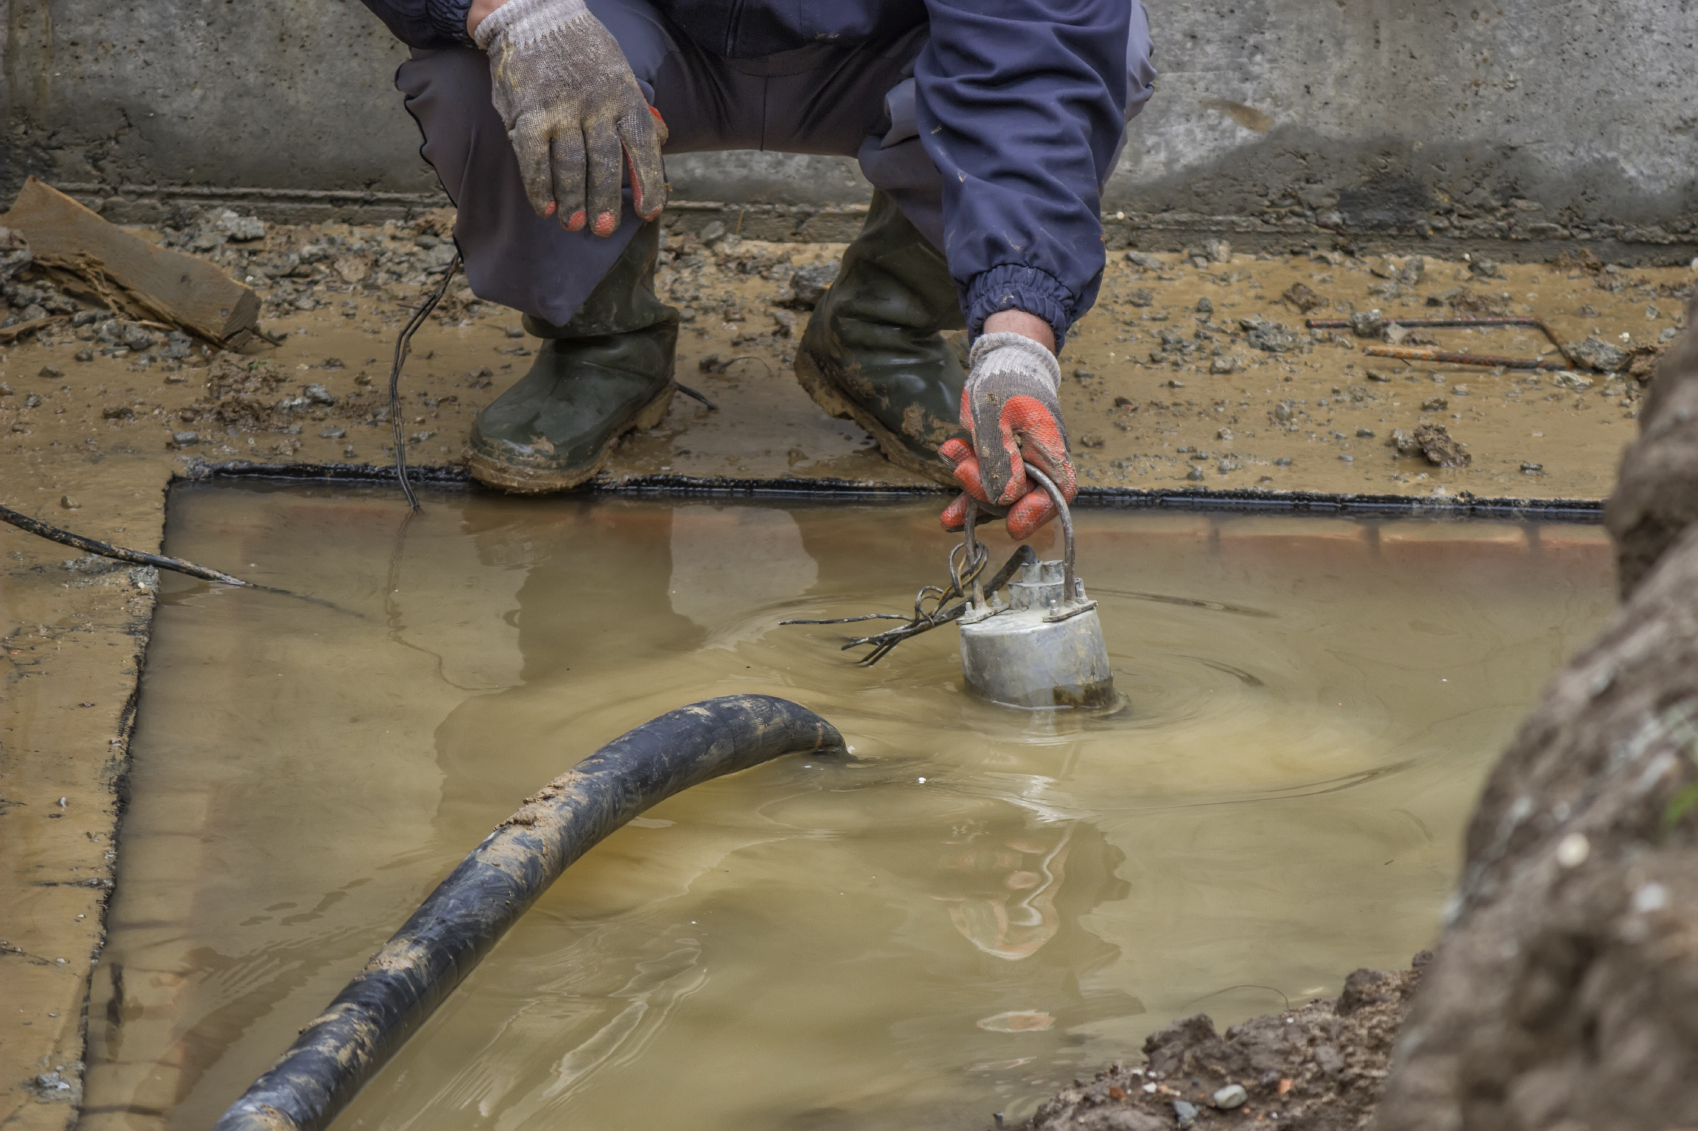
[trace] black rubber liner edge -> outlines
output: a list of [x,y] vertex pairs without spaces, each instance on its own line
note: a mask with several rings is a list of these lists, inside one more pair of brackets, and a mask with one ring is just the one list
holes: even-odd
[[[1090,508],[1108,508],[1345,515],[1500,518],[1595,523],[1603,520],[1602,500],[1481,497],[1465,492],[1443,497],[1411,497],[1406,495],[1167,488],[1145,488],[1081,487],[1077,503]],[[949,493],[943,486],[876,485],[840,479],[783,478],[779,479],[696,478],[676,475],[651,475],[619,479],[597,479],[585,486],[588,492],[621,496],[808,498],[853,501],[904,500]],[[229,478],[380,484],[395,482],[393,469],[369,464],[270,464],[245,461],[213,462],[196,460],[190,462],[180,476],[193,482]],[[408,469],[415,485],[466,489],[475,486],[464,468],[453,466],[422,466]]]

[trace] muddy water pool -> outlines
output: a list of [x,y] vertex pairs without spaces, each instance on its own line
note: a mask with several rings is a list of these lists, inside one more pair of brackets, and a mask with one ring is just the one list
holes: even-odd
[[332,601],[348,612],[168,577],[144,680],[107,946],[90,1008],[89,1116],[119,1126],[206,1128],[338,990],[446,872],[528,793],[609,739],[668,709],[712,695],[757,691],[794,698],[840,726],[854,760],[785,759],[666,801],[576,863],[347,1110],[339,1128],[441,1127],[984,1128],[998,1109],[1017,1120],[1057,1085],[1120,1055],[1173,1017],[1207,1011],[1221,1024],[1332,992],[1354,967],[1399,965],[1434,938],[1457,865],[1462,824],[1490,760],[1561,662],[1601,626],[1613,603],[1606,542],[1593,527],[1081,511],[1078,567],[1099,606],[1126,714],[1106,719],[997,709],[963,694],[952,627],[909,642],[872,670],[838,650],[847,628],[775,626],[780,619],[904,610],[918,585],[940,580],[948,546],[931,503],[853,506],[432,496],[409,524],[388,490],[180,489],[171,506],[167,552]]

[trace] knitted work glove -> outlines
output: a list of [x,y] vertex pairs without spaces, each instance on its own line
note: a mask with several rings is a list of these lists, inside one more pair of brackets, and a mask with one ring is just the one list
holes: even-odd
[[1007,532],[1017,540],[1025,539],[1058,513],[1048,494],[1025,474],[1027,462],[1051,477],[1069,502],[1076,496],[1077,482],[1057,399],[1061,373],[1056,357],[1042,345],[1018,333],[993,333],[980,336],[969,355],[970,372],[962,395],[961,420],[974,439],[971,447],[958,438],[946,442],[939,451],[967,493],[957,498],[940,516],[946,530],[960,530],[964,522],[969,494],[983,503],[1010,507],[1006,519]]
[[648,104],[616,40],[579,0],[509,0],[477,24],[473,39],[490,57],[494,104],[508,129],[529,200],[540,216],[558,215],[567,230],[578,231],[588,222],[596,235],[610,236],[619,224],[622,173],[628,168],[635,212],[646,221],[659,214],[667,198],[660,150],[668,135],[664,123]]

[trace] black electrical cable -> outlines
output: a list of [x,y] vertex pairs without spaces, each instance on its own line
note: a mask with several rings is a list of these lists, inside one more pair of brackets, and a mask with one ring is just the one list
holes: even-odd
[[121,547],[57,528],[0,504],[0,521],[53,542],[116,560],[171,571],[204,580],[286,596],[357,616],[361,615],[329,601],[280,588],[247,581],[231,575],[181,559]]
[[57,528],[4,506],[0,504],[0,521],[51,541],[112,559],[177,572],[201,579],[241,587],[271,589],[213,569],[180,559],[120,547]]
[[842,753],[844,740],[828,722],[796,704],[766,695],[720,697],[668,712],[608,744],[541,789],[468,855],[325,1010],[308,1025],[287,1052],[222,1115],[213,1131],[318,1131],[328,1124],[568,865],[646,808],[690,786],[788,754]]
[[410,349],[411,338],[444,297],[450,283],[462,262],[457,251],[444,273],[441,283],[412,316],[397,337],[389,386],[389,409],[392,422],[396,472],[410,510],[418,511],[420,506],[413,488],[408,480],[399,393],[399,381],[403,365]]

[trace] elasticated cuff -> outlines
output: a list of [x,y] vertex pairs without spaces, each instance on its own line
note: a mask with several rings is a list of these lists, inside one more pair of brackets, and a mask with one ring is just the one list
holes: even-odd
[[1051,326],[1056,338],[1056,348],[1059,353],[1071,321],[1075,299],[1058,280],[1042,270],[1020,265],[1005,264],[988,269],[973,280],[967,295],[967,321],[970,334],[976,338],[982,331],[985,320],[991,315],[1005,310],[1018,309],[1043,319]]
[[466,23],[472,0],[425,0],[429,21],[440,33],[467,47],[476,46],[466,29]]

